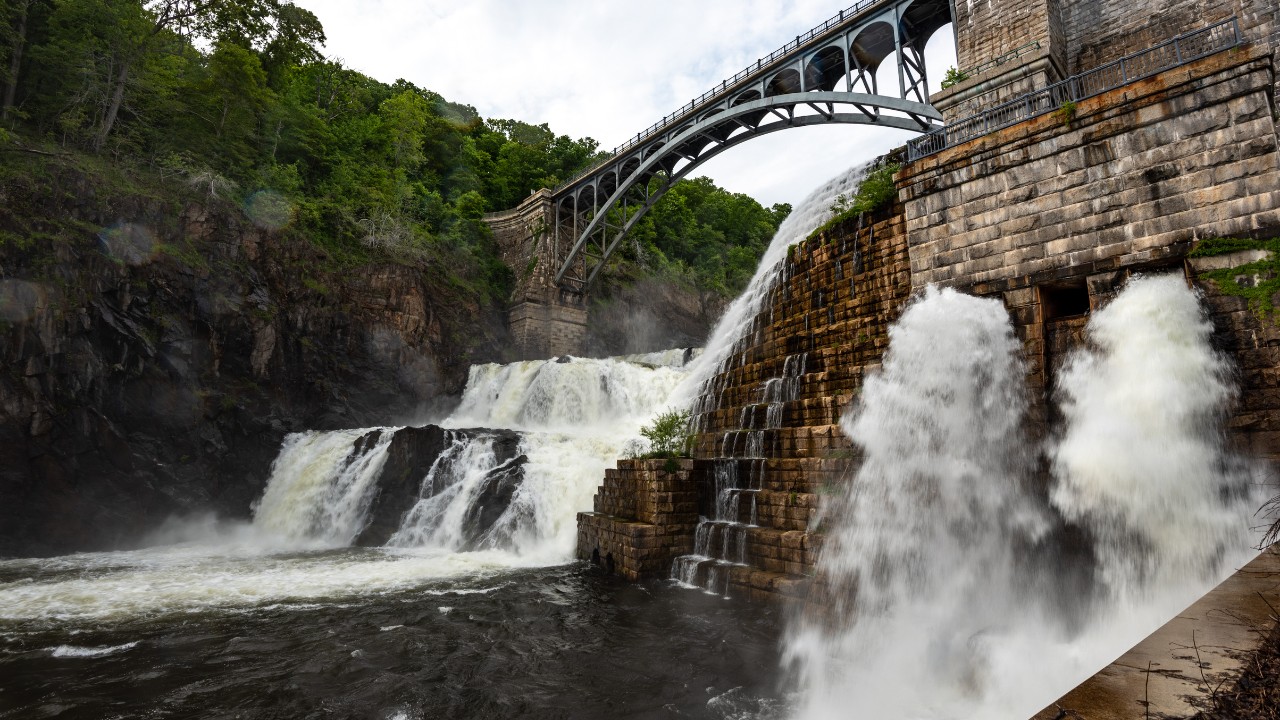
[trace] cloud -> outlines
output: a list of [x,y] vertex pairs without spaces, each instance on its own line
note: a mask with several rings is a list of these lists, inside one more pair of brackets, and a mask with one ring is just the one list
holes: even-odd
[[[401,77],[454,101],[474,105],[483,116],[546,123],[557,133],[597,139],[605,149],[616,146],[726,78],[842,9],[825,0],[651,0],[641,4],[601,0],[372,0],[294,0],[319,16],[328,37],[327,54],[386,83]],[[695,171],[736,192],[745,192],[765,203],[796,202],[829,176],[901,143],[908,135],[863,126],[786,131],[741,145]],[[936,77],[956,59],[949,43],[930,57],[931,74]]]

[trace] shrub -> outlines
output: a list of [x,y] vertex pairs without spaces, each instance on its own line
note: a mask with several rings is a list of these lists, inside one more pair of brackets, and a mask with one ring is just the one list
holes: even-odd
[[678,410],[671,410],[657,415],[651,424],[642,428],[639,433],[651,443],[649,457],[663,457],[670,458],[688,455],[691,436],[686,432],[690,415],[688,411]]
[[886,162],[869,171],[859,184],[852,198],[841,195],[837,196],[831,208],[833,215],[829,220],[808,235],[810,239],[847,220],[861,214],[873,212],[892,203],[897,193],[893,177],[902,167],[900,163]]
[[1075,119],[1077,112],[1077,106],[1075,102],[1068,100],[1063,102],[1059,108],[1053,113],[1054,117],[1064,126],[1069,126]]
[[941,89],[947,89],[967,80],[969,76],[963,71],[959,70],[954,67],[949,67],[946,72],[943,79],[940,84]]

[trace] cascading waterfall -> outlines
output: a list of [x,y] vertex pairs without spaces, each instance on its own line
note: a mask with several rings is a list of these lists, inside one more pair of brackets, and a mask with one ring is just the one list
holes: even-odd
[[[638,364],[619,359],[568,359],[473,367],[461,406],[443,425],[444,446],[424,477],[408,479],[419,488],[381,548],[350,547],[370,522],[400,427],[296,433],[285,438],[251,523],[219,522],[211,518],[181,519],[149,549],[85,554],[41,562],[40,567],[64,569],[55,581],[0,584],[0,621],[47,616],[84,622],[289,602],[306,602],[394,592],[446,580],[464,589],[469,580],[507,569],[559,565],[573,558],[577,511],[587,509],[606,466],[615,460],[650,416],[665,409],[668,395],[686,373],[680,362],[697,354],[683,350],[647,355]],[[499,442],[512,444],[499,454]]]
[[[570,358],[473,366],[459,407],[440,425],[457,429],[478,427],[519,431],[520,478],[504,481],[516,486],[499,518],[477,530],[478,499],[493,486],[504,467],[493,451],[493,438],[483,432],[451,432],[448,446],[423,479],[419,498],[388,542],[390,546],[455,552],[480,549],[501,550],[518,556],[521,563],[552,564],[571,559],[576,539],[576,511],[587,509],[605,468],[634,440],[642,423],[665,407],[668,396],[684,375],[683,361],[697,356],[691,349],[633,356],[635,360]],[[254,518],[262,529],[283,532],[294,541],[347,546],[361,530],[394,429],[385,429],[373,448],[357,446],[368,429],[290,435],[274,467],[272,477]]]
[[255,508],[255,525],[269,535],[273,535],[288,543],[340,547],[350,545],[361,529],[377,478],[386,460],[393,433],[383,432],[373,447],[358,447],[357,442],[370,430],[342,430],[331,432],[306,432],[288,435],[272,467],[271,480]]
[[1074,355],[1060,373],[1061,407],[1068,430],[1050,452],[1056,483],[1051,499],[1067,519],[1086,527],[1093,537],[1103,579],[1115,595],[1140,597],[1150,589],[1212,577],[1224,554],[1248,544],[1246,516],[1256,506],[1240,462],[1224,453],[1223,413],[1234,393],[1228,362],[1208,344],[1213,328],[1181,274],[1134,279],[1117,299],[1091,319],[1087,333],[1092,350]]
[[[788,281],[789,264],[783,262],[791,246],[805,239],[810,232],[831,216],[833,203],[839,195],[851,195],[870,167],[870,163],[854,167],[830,180],[807,196],[780,225],[745,291],[731,303],[711,334],[704,350],[691,366],[688,375],[672,395],[673,404],[691,408],[695,417],[721,405],[725,387],[716,383],[716,377],[730,368],[745,348],[757,341],[763,331],[762,319],[764,306],[775,287]],[[694,426],[695,433],[702,428]]]
[[[718,507],[714,518],[701,518],[695,533],[694,553],[674,559],[671,572],[672,580],[722,594],[727,590],[731,566],[745,564],[748,529],[758,523],[757,498],[766,450],[766,430],[781,428],[785,403],[797,398],[808,354],[801,353],[785,359],[782,377],[768,379],[761,387],[761,403],[765,405],[764,428],[758,427],[755,408],[743,408],[738,429],[723,432],[718,443],[716,471]],[[764,307],[776,286],[786,287],[791,265],[784,262],[790,247],[830,217],[837,196],[851,194],[869,169],[870,164],[857,166],[832,179],[806,197],[779,227],[746,290],[732,303],[711,334],[706,347],[672,395],[672,404],[691,408],[693,420],[692,432],[702,432],[703,414],[723,406],[727,385],[719,378],[743,357],[745,348],[762,340]],[[725,493],[724,478],[737,477],[737,457],[750,458],[756,483],[744,490],[751,500],[745,519],[740,504],[722,508],[718,500]],[[734,479],[729,489],[735,497],[744,491]],[[768,312],[771,322],[773,307]]]
[[487,481],[499,465],[492,438],[483,436],[475,438],[465,435],[449,433],[450,446],[436,459],[422,483],[419,500],[405,517],[400,527],[386,544],[395,547],[433,547],[455,551],[466,549],[470,544],[481,547],[502,545],[509,537],[500,529],[489,529],[478,542],[474,537],[468,522],[471,518],[471,510],[477,506],[477,497],[483,490]]
[[[674,558],[670,577],[686,586],[703,588],[712,593],[727,595],[730,567],[746,565],[748,535],[750,528],[756,525],[756,496],[760,486],[743,487],[737,459],[716,460],[714,467],[715,501],[713,518],[702,517],[695,530],[694,553]],[[751,502],[750,523],[741,522],[743,500],[749,496]],[[750,480],[759,482],[759,474],[752,471]]]
[[[1058,380],[1066,423],[1050,452],[1054,474],[1051,504],[1036,486],[1035,455],[1022,429],[1026,404],[1018,343],[1001,302],[930,289],[893,326],[881,373],[867,379],[860,401],[841,425],[866,454],[843,499],[827,510],[831,529],[819,565],[835,627],[816,619],[797,619],[787,640],[786,659],[799,678],[801,718],[890,717],[1026,718],[1128,648],[1250,556],[1244,530],[1251,509],[1242,477],[1224,472],[1220,419],[1229,394],[1223,362],[1207,345],[1208,329],[1194,296],[1179,277],[1136,280],[1088,324],[1091,347],[1072,357]],[[1096,570],[1062,567],[1051,553],[1066,523],[1084,528],[1093,539],[1092,551],[1069,556]],[[1162,447],[1176,458],[1158,458]]]

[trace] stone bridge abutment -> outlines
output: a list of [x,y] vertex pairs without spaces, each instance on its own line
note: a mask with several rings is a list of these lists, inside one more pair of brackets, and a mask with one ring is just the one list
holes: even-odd
[[569,354],[582,354],[585,347],[587,323],[586,292],[573,292],[559,287],[555,281],[555,272],[563,258],[558,258],[549,232],[553,218],[553,198],[550,190],[543,189],[534,193],[513,210],[487,214],[484,218],[493,232],[502,259],[513,272],[515,283],[508,310],[508,324],[512,336],[515,359],[536,359]]

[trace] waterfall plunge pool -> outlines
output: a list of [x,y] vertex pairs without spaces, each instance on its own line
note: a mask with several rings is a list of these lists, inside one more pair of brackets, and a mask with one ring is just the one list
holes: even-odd
[[[128,569],[128,558],[85,555],[46,561],[9,561],[0,566],[0,584],[38,575],[23,586],[72,583],[120,580],[113,593],[147,596],[184,593],[188,599],[182,607],[125,608],[100,608],[97,616],[0,619],[0,718],[288,718],[329,717],[385,720],[419,718],[710,718],[771,717],[781,704],[774,693],[781,612],[773,608],[682,590],[664,582],[635,585],[608,578],[581,563],[548,568],[469,570],[449,578],[361,586],[360,578],[421,560],[385,550],[352,548],[249,559],[187,559],[186,569],[205,576],[200,583],[173,574],[174,568]],[[196,597],[225,595],[229,586],[263,584],[274,573],[279,594],[249,604],[201,606]],[[325,589],[287,584],[290,577],[338,576]],[[10,615],[12,595],[0,605]],[[148,562],[143,550],[131,562]]]

